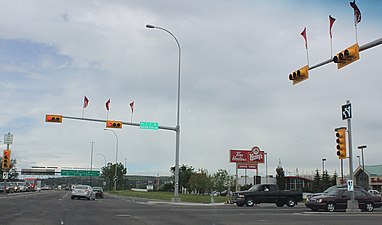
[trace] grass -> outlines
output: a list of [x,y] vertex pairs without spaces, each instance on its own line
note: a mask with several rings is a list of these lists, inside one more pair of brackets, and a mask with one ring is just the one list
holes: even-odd
[[[174,192],[160,192],[158,191],[144,192],[128,190],[122,190],[114,192],[114,191],[108,193],[123,196],[142,198],[156,200],[171,201],[171,200],[174,196]],[[214,196],[214,197],[206,195],[183,194],[179,193],[179,198],[180,198],[182,202],[206,203],[215,203],[226,202],[228,199],[228,197],[222,196]]]

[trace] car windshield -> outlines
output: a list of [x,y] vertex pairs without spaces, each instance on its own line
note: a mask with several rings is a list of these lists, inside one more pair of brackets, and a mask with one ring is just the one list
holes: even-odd
[[75,189],[88,189],[88,186],[76,186]]
[[249,189],[247,190],[250,191],[254,192],[259,190],[260,186],[261,185],[255,185],[253,186]]

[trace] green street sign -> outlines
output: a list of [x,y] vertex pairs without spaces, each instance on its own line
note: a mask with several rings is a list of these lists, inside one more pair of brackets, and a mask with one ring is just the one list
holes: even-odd
[[157,122],[140,122],[140,129],[147,129],[154,130],[158,130],[158,128],[159,126]]
[[61,175],[64,176],[100,176],[100,171],[81,170],[61,170]]

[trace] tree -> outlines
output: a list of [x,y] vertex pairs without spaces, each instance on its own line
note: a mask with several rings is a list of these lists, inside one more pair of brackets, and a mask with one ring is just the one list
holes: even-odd
[[[105,180],[109,182],[109,186],[110,190],[113,190],[114,180],[116,164],[108,163],[106,167],[102,167],[102,176]],[[126,169],[122,163],[118,163],[120,164],[117,164],[117,180],[118,178],[117,185],[117,189],[122,189],[125,185],[126,181],[123,176],[124,175],[126,174]]]
[[323,173],[322,180],[322,184],[321,191],[325,190],[330,187],[332,186],[331,183],[331,179],[327,171],[327,170]]
[[[183,188],[181,187],[188,189],[189,187],[189,182],[190,178],[195,172],[194,173],[194,169],[192,166],[188,166],[183,164],[180,168],[179,166],[179,188]],[[175,167],[171,167],[170,171],[175,175]]]
[[203,169],[200,169],[199,172],[192,174],[189,180],[189,186],[190,190],[196,191],[197,193],[202,194],[207,193],[209,190],[211,186],[211,178],[208,174],[207,170]]
[[319,173],[319,171],[320,170],[316,169],[316,173],[313,180],[312,189],[313,192],[321,192],[322,190],[321,177]]
[[278,186],[280,190],[284,190],[285,188],[286,181],[285,176],[285,172],[281,166],[278,166],[276,169],[276,181]]
[[219,169],[217,172],[212,175],[212,189],[220,192],[226,190],[230,184],[230,178],[227,171],[222,169]]
[[338,175],[336,171],[331,178],[331,186],[333,186],[337,184],[337,181]]

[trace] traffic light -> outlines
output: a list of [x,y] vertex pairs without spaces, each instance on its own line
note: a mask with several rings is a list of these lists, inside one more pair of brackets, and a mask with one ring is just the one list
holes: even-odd
[[58,123],[62,123],[62,115],[46,115],[45,118],[45,122],[51,122]]
[[121,129],[122,127],[122,121],[115,121],[107,120],[106,123],[106,128],[117,128]]
[[11,150],[4,150],[3,152],[2,167],[3,171],[5,169],[10,169],[11,160],[10,158]]
[[308,73],[309,68],[308,65],[307,65],[294,72],[290,74],[289,75],[289,80],[293,81],[293,85],[300,83],[300,82],[305,80],[309,78]]
[[333,59],[334,62],[337,63],[337,68],[339,69],[359,59],[360,58],[359,53],[359,47],[358,43],[355,44],[349,47],[343,51],[334,56]]
[[346,128],[343,127],[341,128],[336,129],[336,140],[337,146],[336,144],[337,153],[336,153],[339,159],[346,159],[347,156],[346,151]]

